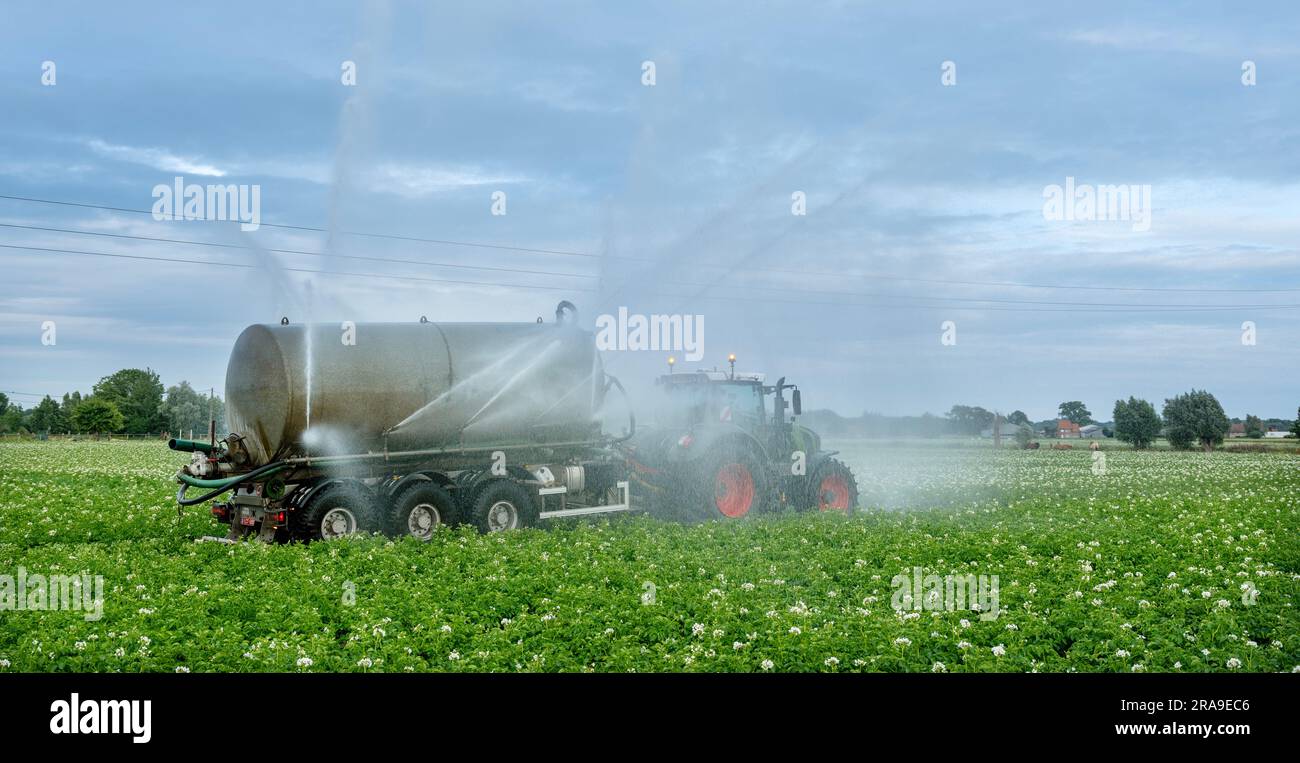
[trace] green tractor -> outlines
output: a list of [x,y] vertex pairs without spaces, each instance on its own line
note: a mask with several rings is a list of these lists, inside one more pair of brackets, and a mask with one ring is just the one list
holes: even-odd
[[[782,377],[773,385],[764,384],[764,374],[736,374],[732,355],[732,371],[695,371],[662,375],[655,383],[662,396],[652,421],[638,426],[635,437],[620,446],[629,466],[629,472],[654,515],[678,521],[727,520],[783,512],[817,510],[850,513],[857,509],[858,491],[852,470],[833,457],[837,452],[823,450],[819,435],[793,421],[801,412],[800,390]],[[788,405],[785,394],[788,389],[792,395]]]

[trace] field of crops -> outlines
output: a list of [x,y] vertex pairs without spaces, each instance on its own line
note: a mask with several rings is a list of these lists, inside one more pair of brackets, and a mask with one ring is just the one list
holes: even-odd
[[[859,477],[866,510],[854,517],[804,515],[684,527],[633,517],[484,536],[465,530],[439,532],[430,544],[373,537],[302,546],[196,543],[197,537],[225,532],[199,508],[177,517],[170,478],[184,458],[156,442],[0,443],[0,576],[98,574],[105,580],[102,616],[92,621],[79,611],[0,610],[0,671],[1300,671],[1300,455],[1112,451],[1101,469],[1090,453],[840,444]],[[1001,613],[993,620],[970,611],[895,611],[893,578],[920,567],[927,574],[998,575]]]

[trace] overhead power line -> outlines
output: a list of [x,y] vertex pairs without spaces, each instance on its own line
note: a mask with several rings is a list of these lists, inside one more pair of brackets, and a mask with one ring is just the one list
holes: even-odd
[[213,242],[134,235],[7,223],[0,223],[0,227],[16,229],[114,238],[251,251],[262,251],[274,253],[388,263],[517,273],[582,278],[597,278],[588,274],[547,271],[491,266],[478,266],[450,263],[355,255],[350,255],[302,250],[271,248]]
[[[1126,303],[1104,303],[957,297],[931,297],[921,296],[912,298],[925,301],[1098,307],[1138,307],[1185,308],[1215,307],[1216,305],[1162,304],[1156,305],[1145,305]],[[113,238],[256,251],[256,247],[219,243],[48,227],[0,223],[0,227]],[[872,292],[814,289],[783,286],[767,286],[748,284],[735,284],[736,288],[772,292],[780,294],[796,293],[826,296],[901,298],[908,295]],[[269,249],[263,251],[403,264],[469,268],[476,267],[413,260],[332,254],[299,250]],[[485,267],[481,269],[515,273],[592,279],[592,275],[511,268]],[[694,288],[709,288],[708,284],[685,282],[671,282],[675,285]],[[62,250],[69,253],[95,254],[77,250]],[[1253,307],[1253,305],[1223,305],[1223,307]],[[212,262],[204,261],[184,260],[188,262]],[[399,277],[383,274],[382,277]],[[303,272],[327,272],[323,271],[298,271]],[[106,257],[110,253],[100,253]]]
[[[1069,312],[1207,312],[1231,310],[1300,309],[1300,304],[1262,305],[1200,305],[1064,302],[945,297],[921,297],[868,292],[819,292],[828,296],[868,297],[892,300],[904,300],[903,304],[891,303],[877,304],[852,301],[816,301],[734,296],[717,289],[698,297],[701,301],[739,301],[763,304],[774,303],[876,307],[967,310]],[[284,271],[320,275],[480,286],[573,292],[597,292],[595,288],[457,280],[406,275],[328,271],[299,268],[280,268]],[[260,269],[258,265],[216,261],[20,245],[0,244],[0,248],[7,249],[210,266],[250,270]],[[1034,305],[1040,308],[1003,308],[955,305],[955,302],[999,304]],[[740,286],[736,288],[784,291],[799,291],[762,287]],[[681,296],[670,292],[649,292],[658,296]],[[1040,306],[1046,306],[1089,309],[1046,309]],[[920,302],[933,302],[938,304],[915,304]]]
[[[592,291],[589,289],[531,284],[518,284],[431,278],[407,275],[397,275],[327,271],[298,268],[280,268],[285,271],[321,275],[336,275],[360,278],[370,278],[481,286],[569,291]],[[69,249],[0,244],[0,248],[126,259],[203,265],[241,269],[260,269],[256,265],[229,262],[101,252]]]
[[0,390],[0,394],[34,397],[44,398],[46,395],[42,394],[21,392],[10,390]]
[[[481,248],[513,251],[529,253],[591,258],[601,258],[599,254],[550,249],[520,247],[507,245],[472,242],[368,232],[344,231],[334,232],[324,228],[309,226],[260,222],[260,226],[282,229],[322,233],[326,234],[335,233],[352,236]],[[127,213],[153,215],[153,211],[137,209],[9,195],[0,195],[0,199]],[[211,222],[241,222],[237,220],[223,221],[213,220]]]
[[[1042,289],[1172,293],[1298,293],[1300,288],[1200,288],[1109,286],[928,278],[888,274],[753,267],[749,271],[801,276],[820,276],[961,286],[983,286]],[[453,240],[368,232],[340,231],[342,235],[454,246],[482,248],[532,254],[566,256],[655,264],[660,262],[654,258],[624,256]],[[153,216],[152,210],[148,210],[11,195],[0,194],[0,199]],[[359,259],[487,270],[507,270],[503,268],[406,261],[296,250],[266,249],[278,253]],[[265,227],[330,234],[328,229],[310,226],[262,222]],[[589,278],[596,277],[592,275],[518,269],[510,272]],[[162,241],[234,248],[256,248],[201,242],[155,239]],[[693,261],[691,266],[727,270],[729,266]],[[9,224],[4,227],[42,229],[37,226],[24,226]],[[124,234],[96,234],[130,238]],[[52,229],[58,232],[89,232]],[[136,237],[145,240],[155,240],[148,237]]]

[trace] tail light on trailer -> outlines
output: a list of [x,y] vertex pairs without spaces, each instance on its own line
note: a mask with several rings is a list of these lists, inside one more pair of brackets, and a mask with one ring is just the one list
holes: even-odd
[[229,518],[229,507],[225,504],[214,504],[211,509],[211,514],[215,517],[221,520],[225,520]]
[[286,520],[286,511],[281,511],[267,514],[267,518],[271,521],[277,524],[284,524]]
[[694,441],[693,435],[689,434],[685,434],[679,439],[677,443],[679,447],[684,448],[690,448]]

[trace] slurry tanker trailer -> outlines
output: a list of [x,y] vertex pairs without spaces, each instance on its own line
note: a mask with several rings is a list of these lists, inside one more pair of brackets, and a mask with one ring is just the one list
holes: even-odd
[[[229,539],[252,535],[264,540],[322,540],[364,531],[429,538],[438,526],[470,523],[484,533],[530,526],[546,519],[641,510],[680,520],[731,519],[786,510],[854,510],[858,491],[851,471],[821,448],[819,436],[787,418],[786,389],[792,392],[793,414],[800,413],[799,390],[783,380],[769,387],[761,375],[704,371],[671,373],[660,377],[652,424],[639,427],[619,381],[604,371],[593,335],[577,326],[573,304],[561,302],[551,323],[484,323],[290,324],[248,326],[236,340],[226,372],[226,419],[231,432],[219,441],[212,427],[207,441],[170,440],[170,448],[193,454],[177,475],[181,507],[211,503],[213,517],[230,525]],[[627,423],[617,435],[603,431],[606,402],[626,406]]]

